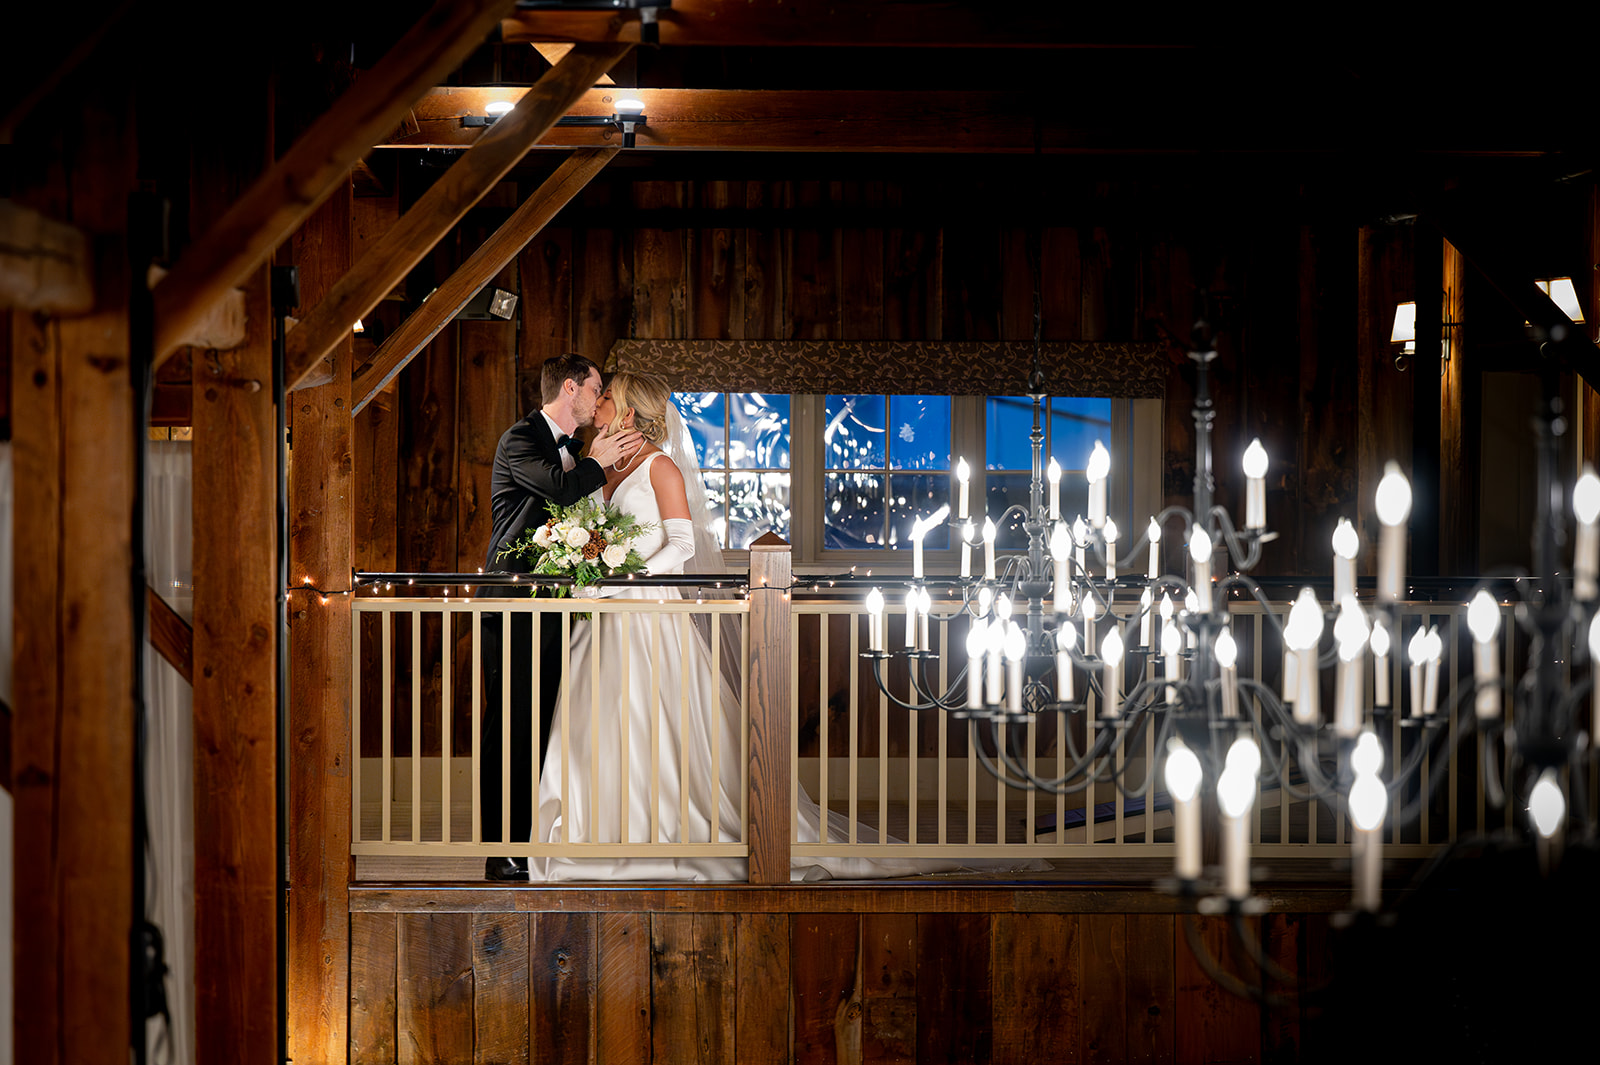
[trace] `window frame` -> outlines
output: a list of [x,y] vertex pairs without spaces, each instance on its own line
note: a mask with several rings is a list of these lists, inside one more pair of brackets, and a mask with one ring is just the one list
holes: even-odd
[[[879,550],[824,549],[824,437],[826,394],[791,394],[790,399],[790,534],[794,572],[812,574],[839,573],[853,568],[909,577],[912,566],[911,551],[886,548]],[[1124,531],[1127,544],[1141,535],[1150,516],[1159,512],[1162,498],[1161,456],[1163,400],[1111,398],[1112,439],[1107,441],[1117,465],[1132,475],[1117,476],[1114,469],[1107,509]],[[985,428],[984,395],[955,395],[951,397],[952,465],[965,455],[972,471],[969,491],[974,510],[986,497]],[[953,576],[959,573],[959,540],[952,538],[949,548],[924,550],[925,572]],[[748,567],[749,550],[726,548],[724,558],[731,570]],[[949,475],[952,505],[959,492],[953,469]],[[974,554],[974,569],[981,568],[981,544]],[[1023,553],[1001,548],[1002,555]]]

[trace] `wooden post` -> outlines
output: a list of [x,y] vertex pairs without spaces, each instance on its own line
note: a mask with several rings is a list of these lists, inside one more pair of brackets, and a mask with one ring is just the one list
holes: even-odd
[[1443,241],[1438,231],[1419,223],[1416,228],[1413,265],[1414,277],[1416,355],[1413,366],[1412,469],[1410,475],[1414,501],[1409,523],[1410,541],[1408,573],[1423,576],[1440,575],[1441,380],[1440,365],[1443,312]]
[[79,161],[62,169],[52,168],[18,195],[27,206],[92,235],[96,303],[88,314],[71,320],[12,314],[12,424],[15,544],[14,729],[13,739],[14,899],[14,1036],[18,1062],[126,1063],[130,1052],[129,939],[133,923],[134,673],[134,598],[130,579],[135,437],[128,337],[127,199],[135,186],[133,113],[128,96],[92,90],[72,111],[73,120],[52,126],[49,143],[19,147],[20,158]]
[[788,884],[790,877],[791,797],[790,764],[791,758],[790,641],[792,637],[792,613],[789,587],[791,579],[791,545],[770,531],[750,544],[749,693],[749,882],[756,884]]
[[[291,1058],[296,1061],[343,1061],[348,1043],[348,885],[350,873],[350,649],[351,597],[301,593],[291,595],[289,793],[291,828],[287,1002]],[[349,400],[352,342],[349,335],[333,349],[333,383],[288,395],[293,422],[290,515],[290,563],[291,587],[309,577],[313,586],[327,590],[348,588],[353,565],[351,496],[353,431]],[[290,251],[299,272],[301,304],[315,304],[349,266],[351,255],[352,188],[347,180],[294,236]]]
[[[282,440],[273,395],[269,269],[259,264],[244,281],[247,327],[244,345],[228,351],[195,352],[193,372],[193,509],[194,857],[196,1052],[198,1061],[274,1062],[279,1052],[278,967],[277,671],[278,591],[275,460]],[[243,93],[230,137],[208,135],[196,141],[192,215],[200,227],[212,223],[271,156],[271,122],[265,69],[241,70],[235,91]]]
[[1442,262],[1443,320],[1456,326],[1449,329],[1450,357],[1440,384],[1440,565],[1442,574],[1464,575],[1478,573],[1479,425],[1481,409],[1481,373],[1468,361],[1468,332],[1462,325],[1464,313],[1465,260],[1451,243],[1444,241]]

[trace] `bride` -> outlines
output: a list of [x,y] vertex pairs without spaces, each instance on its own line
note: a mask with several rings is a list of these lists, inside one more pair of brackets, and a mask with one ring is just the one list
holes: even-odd
[[[535,841],[611,844],[662,842],[739,843],[743,783],[739,696],[726,671],[713,674],[708,636],[716,638],[717,626],[689,625],[685,641],[681,614],[596,612],[592,623],[573,627],[567,676],[540,779]],[[645,440],[634,453],[607,470],[607,482],[600,492],[607,502],[655,528],[634,542],[651,575],[724,572],[691,442],[665,382],[652,374],[613,374],[597,405],[593,424],[604,430],[637,429]],[[745,880],[744,857],[652,857],[534,858],[531,880]],[[791,879],[878,878],[967,869],[1041,868],[1043,863],[796,857]],[[608,587],[608,597],[665,601],[682,598],[675,587]],[[819,840],[820,809],[802,792],[798,797],[800,842]],[[830,811],[829,838],[848,839],[849,819]],[[731,667],[737,662],[738,640],[723,637],[721,659]],[[878,842],[871,828],[856,826],[859,842]]]

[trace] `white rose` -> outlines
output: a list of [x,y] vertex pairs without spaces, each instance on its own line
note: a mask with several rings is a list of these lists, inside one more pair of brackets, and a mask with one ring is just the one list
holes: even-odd
[[623,564],[626,560],[629,552],[627,546],[622,544],[609,544],[602,553],[602,557],[605,564],[613,569]]
[[574,527],[566,533],[564,539],[566,544],[571,547],[580,548],[587,544],[590,538],[589,531],[580,527]]
[[595,514],[594,523],[597,527],[606,525],[606,515],[602,512]]
[[536,530],[533,536],[533,542],[538,546],[542,548],[550,546],[551,540],[551,534],[547,525],[541,525]]

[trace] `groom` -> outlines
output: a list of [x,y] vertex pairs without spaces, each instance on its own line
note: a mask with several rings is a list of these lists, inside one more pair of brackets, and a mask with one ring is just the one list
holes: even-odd
[[[569,506],[605,484],[604,468],[638,447],[639,434],[631,430],[616,436],[601,435],[593,441],[587,457],[575,458],[580,444],[572,435],[578,428],[591,426],[602,388],[599,367],[581,355],[567,354],[547,359],[541,367],[541,407],[509,428],[499,441],[490,484],[493,524],[485,571],[527,572],[522,559],[499,559],[499,552],[548,520],[550,506]],[[510,709],[501,707],[503,642],[501,614],[484,613],[481,628],[484,692],[479,797],[483,841],[529,840],[532,826],[533,779],[531,769],[533,614],[509,613],[510,669]],[[566,648],[560,642],[559,619],[547,615],[539,627],[540,681],[538,695],[541,737],[548,743]],[[510,836],[502,835],[502,713],[510,714]],[[485,876],[491,880],[526,880],[527,864],[516,858],[489,858]]]

